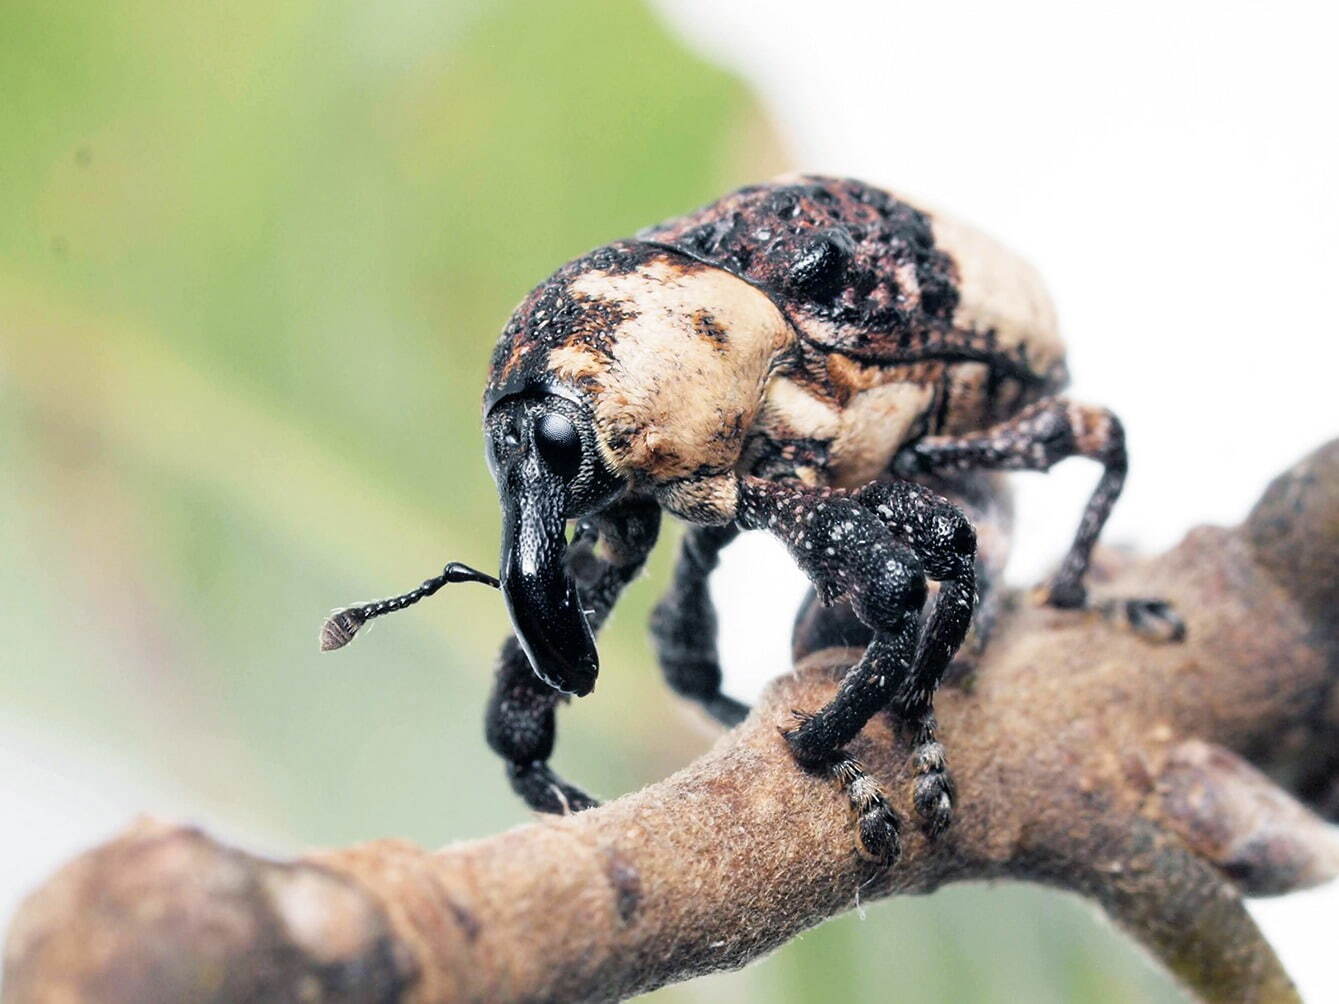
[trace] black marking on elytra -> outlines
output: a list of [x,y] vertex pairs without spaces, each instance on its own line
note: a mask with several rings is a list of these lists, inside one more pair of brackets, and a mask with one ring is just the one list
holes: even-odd
[[[890,336],[896,343],[919,328],[950,322],[959,300],[954,263],[935,246],[929,219],[924,213],[878,189],[847,179],[807,178],[798,183],[750,186],[695,212],[640,232],[641,238],[682,248],[685,252],[733,272],[775,295],[801,324],[806,316],[836,324],[840,346],[883,345]],[[916,291],[901,290],[895,275],[908,267],[916,276]]]
[[830,227],[796,241],[781,253],[788,265],[783,281],[787,292],[816,302],[829,301],[838,296],[846,284],[848,270],[855,255],[855,244],[849,230],[838,227]]

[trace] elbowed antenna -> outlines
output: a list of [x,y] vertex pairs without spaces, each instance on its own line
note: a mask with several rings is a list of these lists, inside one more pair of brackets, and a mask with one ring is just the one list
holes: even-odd
[[452,562],[447,564],[439,576],[426,580],[417,588],[400,596],[337,610],[329,616],[323,625],[319,637],[321,651],[331,651],[347,645],[366,621],[384,614],[399,611],[435,593],[446,584],[462,582],[478,582],[500,589],[500,584],[497,578],[458,562]]

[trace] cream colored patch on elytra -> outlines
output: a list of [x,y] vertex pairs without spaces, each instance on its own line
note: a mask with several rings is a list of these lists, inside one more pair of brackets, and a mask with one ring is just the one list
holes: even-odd
[[[572,294],[619,304],[626,316],[608,342],[610,357],[599,362],[599,391],[593,401],[597,429],[610,462],[617,470],[654,483],[685,477],[706,467],[719,472],[731,469],[760,406],[764,387],[778,353],[793,337],[787,321],[765,295],[731,274],[715,268],[684,264],[667,257],[653,259],[629,274],[589,273],[571,282]],[[573,345],[549,356],[556,375],[565,376],[592,371],[594,354]],[[698,319],[707,311],[723,339],[704,337]]]
[[930,384],[894,382],[858,393],[841,411],[841,429],[830,447],[830,483],[837,487],[854,487],[868,483],[887,470],[894,454],[905,442],[913,426],[931,404],[935,391]]
[[958,327],[983,332],[994,329],[1000,349],[1008,351],[1025,347],[1029,364],[1033,371],[1045,375],[1051,373],[1063,359],[1064,350],[1053,305],[1038,273],[1031,265],[983,233],[938,212],[929,213],[936,247],[949,255],[957,265],[960,300],[952,322]]

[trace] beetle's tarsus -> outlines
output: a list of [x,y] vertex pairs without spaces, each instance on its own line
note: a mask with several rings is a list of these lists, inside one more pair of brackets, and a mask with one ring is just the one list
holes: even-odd
[[513,789],[533,810],[558,815],[569,815],[597,807],[599,801],[573,785],[559,778],[545,762],[534,762],[527,764],[508,764],[508,777]]
[[1057,592],[1057,586],[1035,588],[1032,594],[1034,602],[1065,611],[1081,612],[1090,617],[1099,617],[1148,641],[1158,643],[1179,643],[1185,640],[1187,633],[1186,624],[1169,601],[1156,598],[1106,598],[1092,599],[1082,586]]
[[1179,643],[1185,640],[1187,632],[1186,624],[1168,601],[1149,598],[1126,598],[1101,601],[1096,607],[1107,620],[1126,626],[1140,636],[1151,641],[1166,643]]
[[915,733],[914,748],[910,758],[914,777],[913,788],[914,805],[923,822],[927,835],[935,839],[951,825],[955,792],[951,775],[948,770],[944,748],[936,739],[936,725],[933,713],[925,710],[917,719],[913,718]]
[[1063,581],[1057,579],[1051,583],[1045,592],[1045,603],[1054,608],[1066,610],[1078,610],[1087,607],[1087,591],[1081,582],[1069,580]]
[[836,756],[830,767],[831,774],[841,785],[849,800],[856,822],[856,849],[862,858],[884,867],[890,867],[900,856],[900,821],[889,805],[879,784],[865,769],[861,762],[848,754],[842,753]]
[[[894,865],[901,856],[900,824],[896,815],[886,803],[880,793],[875,804],[864,811],[857,811],[857,852],[865,859],[885,868]],[[853,806],[860,800],[856,795],[851,795]],[[866,777],[866,781],[872,783],[872,779]]]

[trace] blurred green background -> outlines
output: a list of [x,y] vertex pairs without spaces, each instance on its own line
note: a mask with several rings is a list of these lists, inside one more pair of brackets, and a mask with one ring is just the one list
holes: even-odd
[[[490,567],[497,561],[497,503],[481,457],[477,406],[487,356],[507,312],[529,287],[569,256],[791,165],[744,84],[689,53],[642,4],[454,0],[192,3],[11,0],[0,5],[0,549],[0,729],[38,735],[90,763],[117,765],[164,798],[124,810],[171,811],[186,803],[203,821],[276,852],[397,834],[428,845],[489,833],[526,819],[480,733],[492,654],[507,622],[494,593],[464,586],[383,625],[342,654],[319,657],[314,633],[329,607],[410,587],[450,558]],[[657,1000],[1110,1001],[1176,999],[1170,985],[1078,902],[1039,890],[997,886],[877,905],[816,930],[760,965],[659,992]],[[671,550],[662,544],[648,580],[631,591],[604,640],[600,694],[563,713],[557,766],[601,794],[615,794],[667,774],[710,743],[711,733],[669,697],[652,666],[642,627]]]

